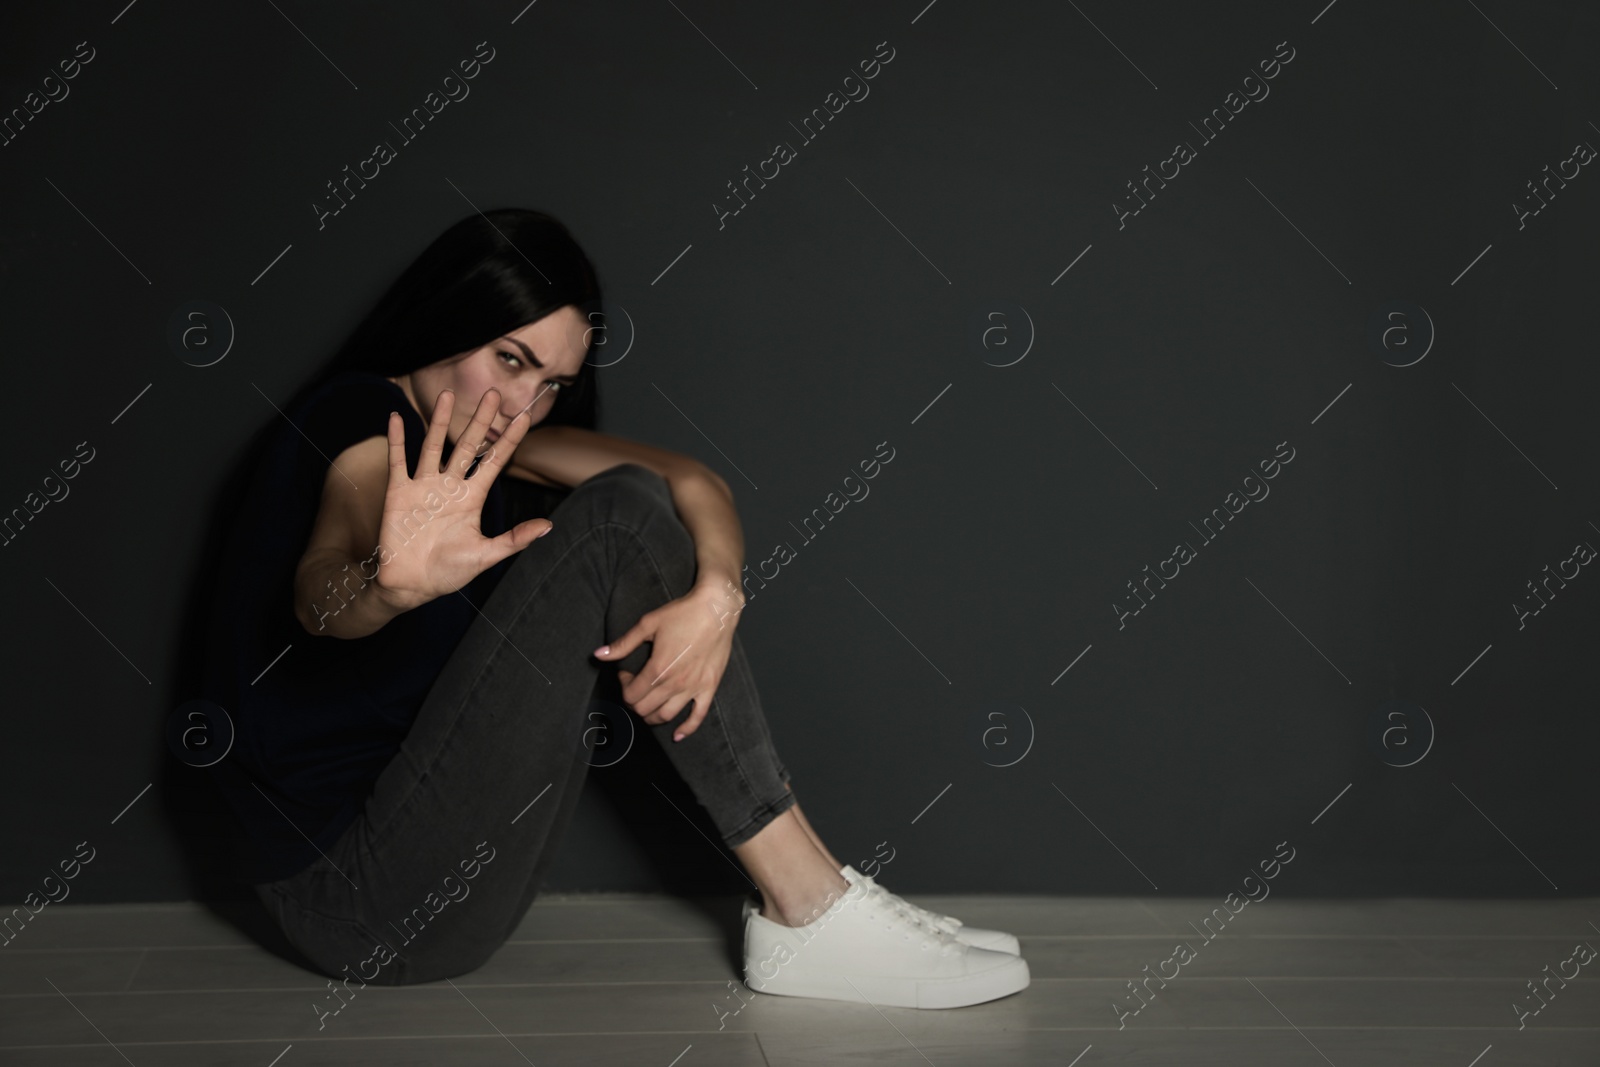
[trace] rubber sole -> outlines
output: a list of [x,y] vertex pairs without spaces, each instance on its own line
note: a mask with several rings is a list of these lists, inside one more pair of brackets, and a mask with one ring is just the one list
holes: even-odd
[[921,979],[863,975],[787,973],[787,969],[770,980],[748,974],[745,985],[754,990],[774,995],[804,997],[923,1009],[946,1009],[983,1003],[1021,991],[1031,983],[1027,962],[1019,956],[1007,963],[976,975]]

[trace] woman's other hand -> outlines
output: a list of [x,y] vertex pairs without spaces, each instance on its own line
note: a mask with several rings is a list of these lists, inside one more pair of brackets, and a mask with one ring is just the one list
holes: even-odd
[[650,725],[672,721],[691,700],[695,708],[674,733],[675,742],[695,732],[707,714],[731,654],[734,627],[726,620],[737,615],[726,611],[726,597],[709,584],[695,586],[689,593],[644,614],[626,633],[594,654],[605,663],[623,659],[644,641],[652,641],[651,657],[637,675],[619,669],[623,700]]

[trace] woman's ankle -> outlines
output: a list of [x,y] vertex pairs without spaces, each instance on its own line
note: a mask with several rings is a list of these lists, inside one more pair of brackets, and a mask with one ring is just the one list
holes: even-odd
[[765,895],[760,913],[762,917],[785,926],[796,927],[808,925],[820,918],[829,908],[849,890],[851,884],[837,872],[831,872],[831,880],[825,879],[811,887],[810,892],[803,891],[779,894],[776,899]]

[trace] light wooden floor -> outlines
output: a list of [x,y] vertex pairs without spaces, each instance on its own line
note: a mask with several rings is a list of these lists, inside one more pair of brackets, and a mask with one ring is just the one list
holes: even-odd
[[[633,894],[540,897],[510,943],[482,970],[448,984],[362,990],[319,1031],[313,1003],[328,994],[324,981],[255,945],[230,921],[199,905],[48,906],[0,954],[0,1065],[309,1066],[327,1064],[695,1066],[826,1064],[1092,1067],[1105,1064],[1505,1067],[1509,1065],[1600,1066],[1600,959],[1587,966],[1519,1031],[1512,1002],[1532,1003],[1527,983],[1556,971],[1582,941],[1600,947],[1600,900],[1299,902],[1275,896],[1248,906],[1209,943],[1191,929],[1218,900],[1010,897],[913,897],[920,904],[1019,935],[1034,978],[1025,992],[970,1009],[923,1011],[742,993],[748,1005],[718,1021],[740,1004],[730,983],[739,977],[736,898],[685,900]],[[1182,939],[1197,955],[1120,1031],[1112,1005],[1147,963],[1153,972]]]

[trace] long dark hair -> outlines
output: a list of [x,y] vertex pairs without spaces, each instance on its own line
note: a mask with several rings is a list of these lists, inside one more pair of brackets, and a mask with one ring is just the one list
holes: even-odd
[[[275,436],[286,432],[283,416],[292,416],[308,396],[331,377],[347,370],[363,370],[395,377],[490,342],[567,305],[575,305],[595,324],[602,292],[594,267],[563,224],[547,214],[527,209],[506,208],[466,216],[439,235],[399,275],[317,373],[310,376],[289,399],[278,401],[230,460],[210,512],[200,571],[209,577],[217,571],[232,526]],[[560,389],[549,414],[528,432],[553,423],[595,429],[599,406],[592,355],[603,339],[595,329],[575,387]],[[197,608],[184,616],[193,624],[183,640],[187,646],[203,628],[205,592],[198,592]]]
[[402,272],[348,336],[333,356],[284,409],[337,373],[356,368],[395,377],[486,344],[567,305],[575,305],[591,324],[589,349],[573,387],[560,389],[549,414],[536,425],[571,425],[595,430],[598,416],[598,389],[591,355],[602,339],[600,309],[602,290],[595,267],[564,225],[551,215],[529,209],[505,208],[465,216],[442,233]]

